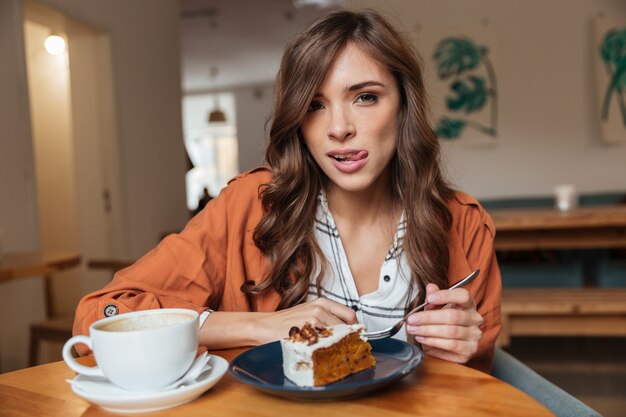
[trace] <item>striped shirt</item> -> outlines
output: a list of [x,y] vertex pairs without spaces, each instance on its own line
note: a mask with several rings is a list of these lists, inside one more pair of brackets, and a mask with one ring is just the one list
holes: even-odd
[[[411,279],[410,269],[402,245],[406,229],[406,221],[403,214],[395,232],[393,241],[384,260],[379,273],[379,285],[377,291],[359,296],[338,231],[328,205],[325,193],[322,191],[319,197],[315,223],[315,232],[317,241],[327,261],[327,266],[325,274],[321,282],[321,296],[355,309],[359,323],[365,324],[367,331],[376,331],[392,326],[403,317],[408,306],[418,293],[418,287]],[[307,300],[310,301],[318,297],[316,286],[315,273],[310,286]],[[403,328],[394,337],[406,341],[406,333]]]

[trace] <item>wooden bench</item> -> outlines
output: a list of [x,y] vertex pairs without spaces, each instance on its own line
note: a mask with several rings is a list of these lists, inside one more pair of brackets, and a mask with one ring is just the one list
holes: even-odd
[[[513,336],[626,336],[626,288],[550,288],[544,288],[504,288],[502,298],[502,331],[498,343],[502,346],[508,346]],[[626,248],[626,205],[584,207],[568,212],[561,212],[548,208],[537,208],[490,211],[496,226],[495,251],[522,251],[552,249],[575,249]]]
[[599,288],[534,288],[530,289],[504,289],[502,297],[502,330],[497,344],[504,347],[509,345],[512,336],[626,336],[626,288],[609,289]]

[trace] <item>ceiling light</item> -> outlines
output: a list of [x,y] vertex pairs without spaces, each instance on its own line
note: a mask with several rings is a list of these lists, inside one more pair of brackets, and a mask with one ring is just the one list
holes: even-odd
[[66,44],[65,40],[62,36],[56,35],[51,35],[46,38],[44,45],[47,52],[51,55],[59,55],[65,52]]
[[[219,103],[219,94],[213,95],[214,105],[213,110],[209,113],[208,118],[208,123],[217,123],[226,122],[226,117],[225,113],[221,109]],[[217,68],[215,68],[214,74],[217,75]],[[213,66],[212,69],[213,71]]]
[[209,113],[208,120],[209,123],[225,122],[226,121],[226,117],[224,112],[218,108],[215,109]]

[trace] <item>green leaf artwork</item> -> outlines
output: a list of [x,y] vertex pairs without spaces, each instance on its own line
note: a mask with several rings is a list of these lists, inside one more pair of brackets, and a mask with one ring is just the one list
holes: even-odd
[[462,120],[450,119],[446,117],[441,117],[439,123],[435,130],[436,137],[447,139],[458,139],[460,136],[465,126],[465,122]]
[[452,110],[456,111],[465,110],[466,114],[483,108],[487,100],[488,93],[485,80],[482,77],[470,76],[469,79],[473,85],[469,85],[466,81],[462,80],[456,81],[451,85],[451,89],[456,93],[456,97],[447,97],[447,107]]
[[437,62],[438,72],[439,79],[447,79],[453,76],[458,75],[466,71],[474,69],[479,65],[483,55],[487,53],[486,48],[476,46],[471,40],[460,38],[446,38],[440,42],[438,47],[434,54],[434,58]]
[[[487,126],[466,118],[457,118],[441,117],[435,131],[438,137],[445,139],[458,139],[466,127],[471,127],[493,138],[497,137],[497,96],[495,72],[488,56],[488,48],[477,44],[469,38],[463,37],[448,37],[439,42],[433,55],[437,68],[438,77],[442,80],[450,80],[448,86],[452,94],[446,97],[446,107],[449,112],[463,112],[468,115],[483,110],[491,98],[491,124]],[[477,71],[482,67],[488,76],[486,77]]]
[[602,112],[602,119],[607,121],[609,113],[609,109],[613,96],[615,96],[620,109],[624,126],[626,126],[626,102],[624,96],[624,92],[626,92],[626,28],[619,30],[614,30],[608,31],[604,37],[600,50],[600,54],[609,75],[610,80],[604,96]]

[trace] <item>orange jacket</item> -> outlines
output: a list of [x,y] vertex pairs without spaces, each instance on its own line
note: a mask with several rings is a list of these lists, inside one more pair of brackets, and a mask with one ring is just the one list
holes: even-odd
[[[77,307],[73,333],[86,334],[91,323],[108,315],[146,309],[175,307],[192,309],[200,312],[207,308],[223,311],[274,311],[279,303],[279,295],[273,291],[252,297],[245,294],[240,289],[245,280],[260,281],[265,275],[266,259],[253,242],[253,233],[262,216],[262,208],[258,195],[259,186],[270,181],[271,173],[267,168],[258,168],[236,178],[214,199],[209,202],[203,211],[192,219],[181,233],[170,235],[133,265],[118,272],[107,286],[84,297]],[[473,296],[485,321],[482,327],[483,335],[477,355],[468,365],[487,372],[491,367],[495,342],[500,329],[500,303],[501,287],[500,274],[493,248],[495,229],[491,218],[473,198],[458,192],[449,205],[453,218],[449,244],[450,248],[449,282],[453,283],[477,268],[481,269],[480,275],[467,287]]]

